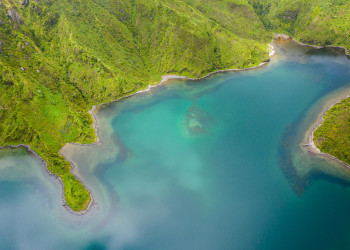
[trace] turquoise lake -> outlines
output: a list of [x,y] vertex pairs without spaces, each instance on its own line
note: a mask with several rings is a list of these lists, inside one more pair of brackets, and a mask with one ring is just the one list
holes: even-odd
[[0,249],[350,249],[350,171],[337,163],[311,155],[302,147],[305,142],[305,133],[315,121],[326,104],[338,95],[349,93],[350,83],[350,61],[342,52],[329,49],[314,50],[292,44],[280,44],[270,63],[258,69],[217,74],[199,81],[172,81],[144,93],[101,107],[97,114],[101,143],[97,145],[68,145],[62,151],[67,158],[75,164],[73,172],[80,177],[92,193],[95,203],[87,214],[80,216],[72,215],[64,208],[62,200],[62,188],[55,178],[47,174],[42,163],[23,148],[0,150]]

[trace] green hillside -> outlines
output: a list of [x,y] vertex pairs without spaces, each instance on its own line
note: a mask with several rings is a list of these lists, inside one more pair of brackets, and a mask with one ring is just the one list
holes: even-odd
[[348,51],[350,50],[350,1],[344,0],[296,0],[292,1],[284,0],[249,0],[249,3],[252,5],[267,29],[272,30],[278,33],[285,33],[291,35],[297,40],[307,44],[318,45],[328,45],[345,46]]

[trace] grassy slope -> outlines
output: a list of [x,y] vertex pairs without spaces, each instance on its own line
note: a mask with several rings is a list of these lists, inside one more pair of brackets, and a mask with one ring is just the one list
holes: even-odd
[[249,0],[250,3],[255,9],[260,18],[267,28],[276,32],[286,33],[293,36],[296,39],[307,44],[320,45],[330,45],[345,46],[348,51],[350,50],[350,2],[346,0],[315,0],[311,1],[307,0],[297,0],[293,1],[283,0]]
[[209,1],[191,0],[184,1],[158,0],[52,0],[30,1],[28,6],[22,6],[19,0],[1,0],[0,8],[0,145],[28,144],[47,162],[49,170],[61,178],[65,186],[64,193],[67,204],[75,211],[80,211],[86,208],[91,199],[86,189],[70,172],[71,166],[58,152],[66,142],[90,143],[96,140],[92,126],[93,120],[87,111],[95,104],[111,101],[134,92],[160,80],[162,75],[171,73],[194,77],[200,77],[216,69],[239,68],[254,66],[268,59],[267,44],[272,36],[267,32],[250,5],[245,1],[213,0]]
[[[293,36],[298,40],[308,44],[321,45],[331,45],[344,46],[349,54],[350,50],[350,1],[344,0],[312,0],[314,1],[302,0],[291,1],[283,0],[248,0],[255,8],[261,19],[267,28],[276,32],[287,33]],[[324,121],[314,134],[315,144],[322,152],[328,153],[349,164],[350,164],[350,97],[335,105],[326,113]]]

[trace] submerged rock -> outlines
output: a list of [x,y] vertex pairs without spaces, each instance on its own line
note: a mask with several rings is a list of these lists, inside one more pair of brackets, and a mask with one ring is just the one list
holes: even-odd
[[197,105],[195,104],[188,108],[186,112],[185,126],[190,135],[196,135],[208,133],[213,125],[213,119],[209,113]]

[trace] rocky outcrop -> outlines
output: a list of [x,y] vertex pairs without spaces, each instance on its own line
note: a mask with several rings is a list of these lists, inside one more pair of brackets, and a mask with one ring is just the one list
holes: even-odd
[[297,11],[286,11],[282,16],[283,19],[288,20],[296,20],[298,16],[299,12]]
[[293,38],[288,35],[284,34],[277,34],[274,39],[278,41],[281,40],[288,40]]
[[12,21],[14,21],[19,24],[21,23],[21,19],[19,15],[15,9],[9,9],[8,11],[8,15],[9,15]]
[[29,0],[21,0],[21,5],[26,6],[24,7],[28,6],[29,2]]

